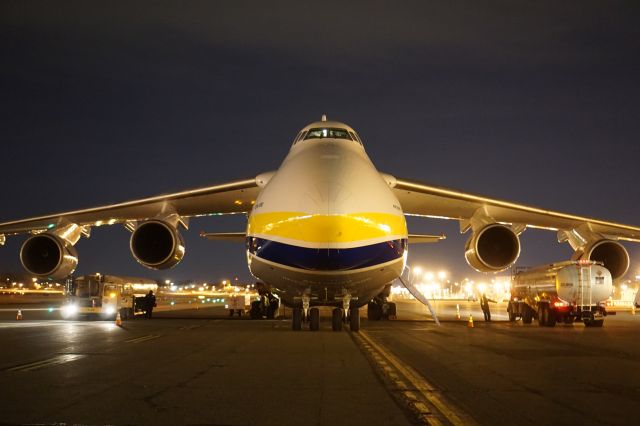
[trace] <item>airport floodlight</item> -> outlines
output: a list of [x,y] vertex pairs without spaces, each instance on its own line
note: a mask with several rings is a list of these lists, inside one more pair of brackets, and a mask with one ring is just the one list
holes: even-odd
[[171,280],[167,279],[165,281],[166,286],[167,284],[168,286],[171,282]]
[[479,286],[477,286],[480,293],[485,293],[487,288],[486,284],[483,282],[482,282],[477,285]]
[[627,284],[622,284],[621,286],[621,290],[624,291],[626,291],[628,288]]
[[447,276],[447,272],[445,271],[439,271],[438,274],[438,278],[441,280],[445,280]]
[[429,281],[433,281],[434,275],[432,272],[428,271],[424,273],[424,276],[425,280]]

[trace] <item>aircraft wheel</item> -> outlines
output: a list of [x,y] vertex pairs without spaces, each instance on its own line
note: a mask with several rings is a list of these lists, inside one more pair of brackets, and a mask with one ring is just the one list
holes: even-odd
[[309,309],[309,314],[310,330],[314,331],[318,331],[319,329],[319,324],[320,320],[319,313],[319,309],[317,308],[313,308]]
[[523,324],[531,324],[532,322],[533,317],[533,313],[530,307],[525,305],[523,311],[522,316],[522,320]]
[[369,302],[367,306],[367,319],[376,321],[381,320],[382,316],[382,310],[381,306],[377,303],[373,302]]
[[295,331],[300,331],[302,328],[302,308],[298,307],[294,307],[292,313],[292,329]]
[[388,307],[386,315],[388,320],[393,320],[397,319],[397,308],[395,303],[393,302],[387,302]]
[[360,319],[359,308],[350,308],[349,312],[350,312],[349,318],[350,320],[350,330],[353,332],[358,332],[360,328]]
[[332,312],[332,330],[335,331],[341,331],[342,329],[342,322],[343,310],[339,308],[334,308]]

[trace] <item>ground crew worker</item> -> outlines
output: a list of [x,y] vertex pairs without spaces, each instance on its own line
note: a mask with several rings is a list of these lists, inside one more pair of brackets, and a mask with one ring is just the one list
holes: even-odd
[[487,297],[485,293],[483,293],[480,299],[480,303],[484,316],[484,320],[487,321],[491,321],[491,316],[489,304],[489,300]]
[[146,318],[152,318],[152,313],[153,309],[156,305],[156,298],[151,289],[148,294],[145,297],[145,312]]

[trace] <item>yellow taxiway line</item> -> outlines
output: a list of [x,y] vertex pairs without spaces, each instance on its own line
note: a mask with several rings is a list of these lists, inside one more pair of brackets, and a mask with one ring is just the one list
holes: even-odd
[[[472,418],[456,409],[440,395],[439,391],[432,386],[429,382],[411,367],[404,364],[396,357],[373,340],[366,332],[361,330],[358,334],[353,334],[365,348],[370,351],[374,359],[386,374],[402,392],[404,398],[407,399],[425,422],[431,425],[442,424],[441,420],[445,420],[453,425],[473,425],[477,424]],[[426,404],[418,401],[415,392],[421,396],[445,418],[440,420]],[[408,388],[401,378],[393,372],[393,368],[411,384],[412,390]]]

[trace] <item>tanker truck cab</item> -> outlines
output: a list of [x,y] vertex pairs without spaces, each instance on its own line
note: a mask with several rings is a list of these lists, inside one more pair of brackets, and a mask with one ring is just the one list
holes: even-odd
[[91,317],[96,317],[100,319],[114,319],[119,312],[122,319],[132,318],[136,312],[135,297],[144,297],[148,290],[157,291],[157,282],[148,279],[95,274],[74,278],[67,283],[66,290],[66,299],[61,309],[61,316],[65,319],[71,319]]
[[519,271],[513,276],[511,297],[507,309],[510,321],[521,319],[526,324],[530,324],[535,318],[540,326],[553,326],[558,322],[570,324],[577,320],[583,322],[587,326],[602,326],[606,315],[605,302],[612,292],[612,278],[610,272],[604,267],[602,263],[588,260],[562,262]]

